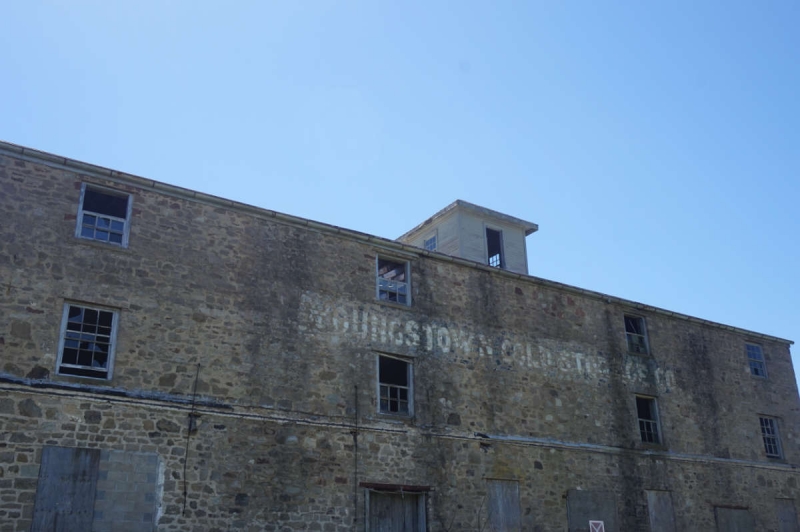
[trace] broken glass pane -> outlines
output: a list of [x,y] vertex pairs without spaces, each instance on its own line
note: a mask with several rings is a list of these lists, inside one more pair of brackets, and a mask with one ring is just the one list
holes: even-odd
[[380,258],[378,258],[377,268],[378,288],[378,296],[380,300],[395,302],[403,304],[408,304],[407,265],[406,263]]
[[397,359],[386,357],[380,357],[380,382],[383,384],[391,384],[401,386],[408,386],[408,363]]
[[128,200],[128,196],[118,196],[102,192],[91,188],[87,188],[84,193],[83,210],[95,213],[125,219],[127,216]]

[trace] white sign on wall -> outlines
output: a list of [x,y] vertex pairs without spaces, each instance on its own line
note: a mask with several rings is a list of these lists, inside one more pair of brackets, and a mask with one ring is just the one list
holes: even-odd
[[[549,378],[576,379],[605,378],[611,371],[606,354],[595,351],[585,351],[566,348],[564,343],[553,339],[535,338],[505,331],[501,334],[472,330],[467,324],[432,320],[413,320],[407,312],[384,308],[377,305],[369,306],[349,304],[340,300],[309,292],[302,295],[300,313],[297,323],[299,333],[305,336],[329,334],[334,342],[346,341],[364,343],[373,348],[385,347],[388,351],[403,355],[404,351],[427,353],[435,357],[443,357],[465,365],[475,364],[479,360],[488,358],[491,364],[510,370],[525,369],[545,373]],[[639,357],[627,357],[624,372],[631,381],[646,381],[652,369]],[[673,370],[656,367],[652,372],[660,389],[668,389],[676,386]]]
[[601,521],[590,520],[589,523],[589,532],[605,532],[604,523],[605,522]]

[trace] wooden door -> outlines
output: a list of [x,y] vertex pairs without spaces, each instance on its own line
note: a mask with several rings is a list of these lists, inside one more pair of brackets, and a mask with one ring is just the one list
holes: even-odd
[[368,495],[368,532],[425,532],[425,519],[424,496],[419,494],[399,493],[391,493],[370,491]]
[[53,447],[44,447],[42,455],[31,532],[70,532],[91,530],[93,518],[97,476],[100,457],[100,451],[96,449]]

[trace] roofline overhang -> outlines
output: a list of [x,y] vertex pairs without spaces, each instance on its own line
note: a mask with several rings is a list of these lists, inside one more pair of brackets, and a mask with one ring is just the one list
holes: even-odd
[[451,213],[460,209],[466,210],[502,223],[520,228],[523,230],[526,237],[538,230],[538,225],[532,222],[527,221],[490,209],[462,200],[458,199],[396,239],[402,241],[419,232],[424,230],[427,226],[432,225]]

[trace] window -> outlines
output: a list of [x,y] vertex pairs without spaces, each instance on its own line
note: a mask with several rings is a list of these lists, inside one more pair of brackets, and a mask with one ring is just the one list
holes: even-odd
[[486,230],[487,256],[487,264],[493,267],[504,268],[505,264],[503,249],[502,231],[491,229],[487,227]]
[[411,364],[406,361],[386,356],[378,356],[379,390],[379,409],[380,413],[411,415],[413,411],[412,388],[412,379]]
[[57,374],[104,379],[110,379],[113,363],[113,357],[118,314],[114,311],[88,307],[67,303],[64,309],[59,347],[59,355],[57,365]]
[[760,377],[766,377],[765,363],[761,346],[754,344],[746,344],[746,350],[751,374]]
[[760,427],[765,450],[767,456],[773,458],[782,458],[782,453],[778,429],[778,424],[776,418],[764,417],[760,417]]
[[83,238],[102,241],[122,246],[127,246],[130,209],[131,204],[129,195],[89,187],[84,184],[83,186],[76,230],[76,236]]
[[656,403],[655,399],[641,396],[636,396],[636,401],[637,415],[641,441],[647,443],[652,443],[657,444],[661,443]]
[[632,353],[643,354],[648,354],[649,352],[645,326],[645,318],[625,315],[624,319],[627,343],[628,351]]
[[437,248],[437,236],[434,232],[434,234],[430,236],[430,238],[425,239],[423,248],[429,251],[435,251]]
[[409,267],[408,262],[399,262],[394,260],[377,257],[377,284],[378,300],[394,302],[406,305],[410,305],[409,274]]

